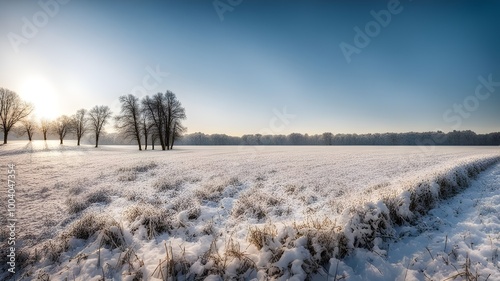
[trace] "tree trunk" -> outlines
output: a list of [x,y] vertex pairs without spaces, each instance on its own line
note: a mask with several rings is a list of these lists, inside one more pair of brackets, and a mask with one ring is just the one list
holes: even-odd
[[44,137],[44,141],[47,141],[47,132],[45,132],[43,133]]
[[77,137],[77,146],[80,146],[80,141],[81,137]]
[[137,132],[136,137],[138,142],[139,150],[140,151],[142,151],[142,147],[140,137],[140,136]]
[[62,146],[63,142],[63,139],[61,137],[60,139],[60,143]]
[[147,150],[148,144],[148,138],[146,133],[145,135],[145,150]]
[[7,142],[8,130],[7,132],[4,128],[4,142],[2,143],[7,144]]
[[160,143],[160,144],[162,148],[162,150],[165,150],[165,145],[164,138],[163,138],[161,133],[159,134],[160,136],[159,135]]
[[170,148],[170,136],[169,127],[167,126],[165,130],[165,142],[167,150],[171,149]]
[[98,146],[99,136],[100,135],[96,134],[96,141],[95,148],[99,147]]
[[165,144],[163,134],[163,126],[164,125],[160,124],[155,127],[157,127],[156,138],[158,138],[161,146],[162,150],[165,150]]
[[164,139],[164,144],[165,148],[162,150],[169,150],[169,137],[168,128],[166,124],[165,125],[163,135],[159,135],[161,136],[159,137]]

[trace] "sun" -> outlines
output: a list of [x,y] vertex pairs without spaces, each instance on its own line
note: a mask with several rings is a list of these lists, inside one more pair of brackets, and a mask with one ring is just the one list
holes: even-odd
[[54,88],[52,84],[46,79],[42,76],[38,75],[33,75],[35,76],[30,76],[23,80],[19,93],[22,99],[33,104],[34,106],[34,114],[37,118],[44,119],[54,119],[58,116],[59,112],[59,102]]

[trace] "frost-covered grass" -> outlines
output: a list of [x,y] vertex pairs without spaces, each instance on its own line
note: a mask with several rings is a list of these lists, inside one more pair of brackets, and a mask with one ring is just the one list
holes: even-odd
[[[27,144],[22,142],[13,142],[0,148],[0,155],[4,161],[17,163],[18,169],[18,214],[20,229],[18,236],[19,246],[24,249],[16,278],[33,279],[50,276],[51,280],[86,280],[99,278],[162,280],[179,278],[183,280],[244,278],[304,280],[310,278],[321,280],[360,279],[378,278],[379,270],[370,271],[360,257],[378,254],[389,268],[383,276],[401,276],[408,271],[406,280],[425,280],[410,267],[392,266],[391,249],[407,229],[415,236],[428,214],[440,207],[443,200],[462,194],[481,172],[499,160],[500,152],[497,147],[441,147],[425,152],[416,147],[179,147],[172,151],[136,151],[134,146],[104,146],[98,149],[87,146],[77,147],[70,143],[60,147],[56,142]],[[498,248],[498,237],[490,243]],[[356,261],[365,266],[363,270],[357,268]],[[447,271],[440,271],[439,276],[449,276]],[[488,215],[499,215],[495,208]],[[492,270],[489,265],[480,270]],[[495,274],[488,279],[495,280]]]

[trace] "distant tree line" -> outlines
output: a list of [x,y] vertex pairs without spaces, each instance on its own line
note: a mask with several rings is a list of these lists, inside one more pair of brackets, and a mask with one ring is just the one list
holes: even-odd
[[294,133],[287,135],[263,135],[259,134],[245,135],[238,137],[230,136],[223,134],[210,134],[199,133],[187,134],[179,141],[178,145],[495,145],[500,145],[500,132],[485,134],[478,134],[469,130],[463,131],[454,131],[446,133],[440,131],[434,132],[422,132],[359,134],[339,134],[327,133],[311,135],[306,134]]
[[8,136],[12,129],[20,136],[27,135],[29,141],[32,141],[35,132],[40,131],[46,141],[49,134],[57,135],[61,145],[69,134],[75,136],[79,146],[84,135],[90,132],[95,142],[95,147],[99,146],[99,141],[104,132],[104,128],[110,120],[114,119],[119,138],[123,140],[130,140],[137,143],[140,151],[143,145],[146,150],[149,142],[153,150],[155,144],[159,143],[163,151],[172,149],[175,141],[179,139],[187,129],[181,123],[186,117],[185,110],[173,92],[157,93],[151,97],[147,96],[140,100],[134,95],[119,96],[121,107],[120,114],[113,117],[110,108],[104,105],[96,106],[89,110],[80,108],[73,116],[62,115],[54,120],[37,120],[31,115],[34,109],[33,105],[21,99],[16,92],[0,87],[0,128],[3,134],[5,145],[8,140]]
[[186,117],[185,110],[173,92],[169,91],[140,99],[133,95],[120,96],[119,101],[121,105],[120,113],[113,117],[110,108],[104,105],[96,106],[89,110],[81,109],[71,116],[63,115],[54,120],[36,120],[30,116],[35,108],[29,103],[24,101],[14,92],[4,88],[0,88],[0,128],[3,135],[5,144],[12,129],[19,135],[27,135],[29,142],[33,139],[34,133],[39,130],[46,141],[49,134],[57,135],[61,145],[69,134],[75,136],[79,146],[83,136],[90,132],[97,148],[105,127],[113,118],[118,133],[106,137],[105,144],[119,144],[134,143],[138,145],[139,150],[147,149],[149,143],[154,150],[155,144],[159,144],[162,150],[168,150],[173,148],[174,142],[181,145],[500,145],[500,133],[478,134],[470,130],[456,131],[445,133],[441,131],[431,132],[424,132],[357,134],[334,134],[329,132],[313,135],[294,133],[287,135],[268,135],[254,134],[237,137],[220,134],[210,134],[196,133],[184,135],[186,128],[181,123]]

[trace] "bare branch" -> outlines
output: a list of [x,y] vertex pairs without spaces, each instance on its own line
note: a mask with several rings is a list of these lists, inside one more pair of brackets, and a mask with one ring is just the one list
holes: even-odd
[[24,101],[18,96],[18,94],[10,90],[4,88],[0,88],[0,127],[3,131],[4,137],[4,144],[8,143],[7,142],[8,134],[15,124],[22,120],[31,114],[34,108],[31,104]]
[[96,143],[95,147],[98,147],[99,137],[103,129],[103,128],[108,122],[112,115],[112,111],[111,113],[109,106],[96,106],[90,110],[88,114],[89,116],[90,123],[91,129],[94,133],[95,135],[95,139]]

